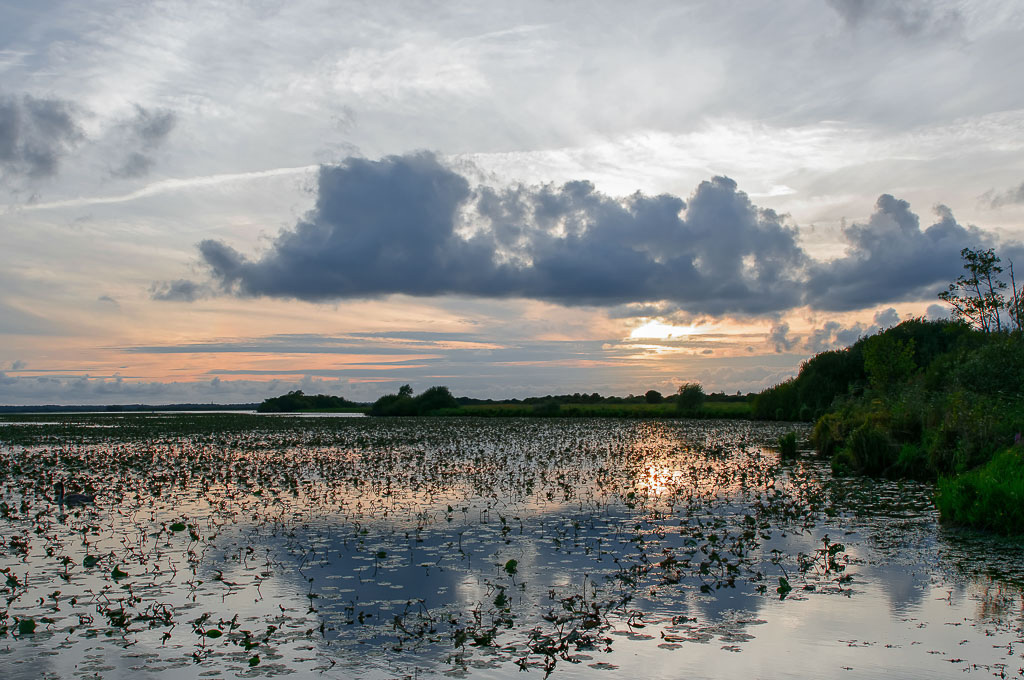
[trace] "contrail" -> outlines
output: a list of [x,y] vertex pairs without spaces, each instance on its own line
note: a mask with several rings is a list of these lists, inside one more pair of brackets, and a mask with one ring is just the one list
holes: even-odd
[[18,211],[34,211],[95,205],[123,203],[160,194],[173,192],[178,190],[215,185],[238,180],[254,179],[301,173],[317,169],[320,165],[308,165],[242,173],[229,173],[182,179],[169,179],[156,182],[129,193],[115,196],[83,197],[41,203],[5,206],[5,212]]

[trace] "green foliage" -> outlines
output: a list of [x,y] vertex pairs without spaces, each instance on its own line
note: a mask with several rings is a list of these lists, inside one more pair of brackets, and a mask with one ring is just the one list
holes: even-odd
[[916,371],[915,354],[915,343],[913,339],[907,340],[898,339],[894,334],[883,333],[872,336],[864,341],[863,352],[864,370],[868,377],[871,387],[877,390],[888,390],[907,380]]
[[429,388],[418,396],[413,396],[413,389],[408,385],[403,385],[397,394],[384,395],[372,405],[369,414],[375,416],[410,416],[431,414],[446,409],[453,409],[458,407],[458,403],[446,386],[436,386]]
[[530,407],[533,415],[544,416],[553,416],[558,415],[561,409],[561,405],[556,400],[549,400],[534,404]]
[[780,436],[778,440],[778,444],[781,458],[786,459],[792,459],[798,457],[797,440],[796,432],[791,431]]
[[843,460],[848,464],[852,464],[853,471],[870,476],[881,476],[885,473],[896,463],[898,452],[897,447],[885,429],[874,423],[866,422],[851,432],[845,451],[849,456]]
[[662,403],[664,399],[663,395],[659,392],[655,390],[649,390],[644,395],[646,403],[651,404],[657,404]]
[[998,452],[987,464],[974,470],[952,477],[944,477],[939,480],[936,504],[943,522],[980,528],[1006,534],[1018,534],[1024,532],[1024,453],[1019,445]]
[[681,414],[688,415],[696,415],[700,410],[706,398],[703,388],[700,383],[694,382],[687,382],[679,387],[676,397],[676,405],[677,409]]
[[421,414],[435,411],[446,408],[451,408],[457,406],[457,402],[447,387],[443,386],[434,386],[429,388],[413,400],[416,402],[417,412]]
[[901,447],[896,462],[891,470],[892,476],[901,478],[920,479],[927,479],[931,478],[929,471],[927,454],[920,445],[907,443]]
[[323,395],[305,395],[300,389],[278,397],[269,398],[263,401],[256,410],[261,413],[272,413],[310,411],[355,411],[360,409],[360,405],[339,396]]
[[976,393],[991,393],[1018,398],[1024,397],[1024,333],[1019,332],[1011,334],[997,334],[992,336],[982,345],[966,356],[951,373],[952,382],[964,389]]
[[[950,305],[955,319],[961,320],[985,333],[990,333],[1013,329],[1024,330],[1024,310],[1022,306],[1022,291],[1017,287],[1011,262],[1009,266],[1011,285],[1009,300],[1003,293],[1007,288],[1006,282],[998,278],[1004,271],[993,249],[975,250],[966,247],[960,252],[964,262],[963,267],[969,275],[962,275],[938,296]],[[1007,317],[1004,324],[1004,309]]]
[[820,456],[831,458],[845,442],[846,437],[848,433],[846,429],[847,422],[839,413],[830,413],[821,417],[816,423],[812,432],[811,441]]

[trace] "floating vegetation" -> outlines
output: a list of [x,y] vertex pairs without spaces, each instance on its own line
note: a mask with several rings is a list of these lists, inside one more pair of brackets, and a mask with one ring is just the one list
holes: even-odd
[[[46,415],[46,425],[20,414],[0,434],[0,663],[5,678],[95,676],[113,668],[173,671],[172,677],[275,675],[294,671],[377,677],[440,675],[583,675],[600,669],[627,671],[635,658],[649,659],[646,676],[676,677],[683,661],[655,661],[685,646],[689,665],[714,652],[716,669],[739,651],[771,655],[778,628],[795,615],[834,622],[837,611],[919,612],[938,588],[950,613],[983,601],[975,643],[959,645],[939,669],[973,663],[1016,673],[1021,620],[1019,543],[978,546],[979,535],[938,530],[929,485],[866,479],[833,480],[827,462],[798,456],[780,460],[777,445],[809,434],[786,425],[734,421],[574,419],[549,420],[273,418],[241,414]],[[889,648],[913,670],[928,667],[929,658],[907,638]],[[894,573],[914,605],[891,606],[877,600]],[[826,641],[840,651],[865,625],[849,622]],[[918,629],[896,616],[894,635]]]

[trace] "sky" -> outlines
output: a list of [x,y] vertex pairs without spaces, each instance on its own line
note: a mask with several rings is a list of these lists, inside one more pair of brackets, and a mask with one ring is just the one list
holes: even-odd
[[698,381],[709,391],[757,391],[794,375],[803,360],[909,318],[948,316],[936,295],[961,273],[961,248],[994,248],[1005,263],[1024,258],[1024,6],[1015,0],[786,0],[782,2],[342,2],[283,0],[176,2],[0,0],[0,404],[229,403],[257,401],[295,389],[370,401],[407,383],[417,390],[445,384],[457,395],[500,398],[580,392],[623,395]]

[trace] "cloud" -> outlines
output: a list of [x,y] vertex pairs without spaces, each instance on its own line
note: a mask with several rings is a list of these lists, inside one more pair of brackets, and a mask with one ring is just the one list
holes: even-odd
[[808,337],[804,344],[805,348],[812,353],[816,353],[849,346],[865,335],[871,334],[869,328],[858,322],[850,327],[844,327],[838,322],[830,321],[820,328],[814,330]]
[[18,371],[23,370],[27,365],[25,361],[19,360],[13,360],[10,365],[10,371]]
[[[282,230],[263,253],[251,257],[221,240],[206,239],[198,244],[199,256],[211,279],[205,283],[183,280],[155,283],[151,289],[153,299],[192,301],[212,294],[290,298],[314,302],[403,294],[415,296],[462,295],[483,298],[527,298],[567,305],[602,306],[614,317],[682,315],[768,316],[805,305],[817,310],[846,311],[902,301],[931,299],[962,272],[961,249],[993,246],[994,237],[958,223],[948,207],[936,206],[937,220],[924,230],[908,202],[883,193],[868,221],[843,227],[847,254],[832,261],[814,260],[798,245],[795,227],[774,211],[760,208],[726,176],[701,182],[687,200],[670,194],[611,197],[586,181],[502,187],[476,185],[428,152],[377,159],[351,158],[318,171],[315,207],[293,227]],[[1017,246],[1004,244],[1005,254]]]
[[890,0],[827,0],[827,4],[835,10],[852,29],[871,24],[880,24],[888,27],[905,36],[944,34],[959,28],[963,25],[963,17],[956,9],[941,11],[934,3],[921,0],[901,0],[897,2]]
[[107,376],[80,375],[76,376],[13,377],[0,371],[0,404],[22,405],[27,404],[103,404],[240,403],[259,402],[266,398],[297,389],[311,393],[352,394],[351,385],[347,379],[321,379],[313,376],[284,380],[226,380],[215,376],[209,380],[168,382],[143,381],[125,378],[119,375]]
[[926,311],[925,317],[930,320],[936,320],[951,319],[951,309],[946,305],[936,303],[936,304],[929,305]]
[[112,172],[114,176],[128,178],[137,177],[147,174],[155,163],[155,153],[174,129],[177,122],[177,114],[171,110],[163,108],[149,109],[135,104],[135,115],[130,119],[122,123],[119,127],[122,146],[127,149],[120,163]]
[[932,298],[962,272],[961,250],[965,247],[989,246],[992,240],[974,227],[964,227],[958,224],[949,209],[942,205],[935,207],[939,220],[924,230],[920,229],[918,216],[912,212],[907,202],[884,193],[877,201],[874,212],[866,224],[855,223],[843,229],[843,235],[850,247],[847,255],[834,261],[814,264],[808,280],[806,301],[815,308],[836,311],[852,310],[895,301]]
[[181,279],[173,281],[153,283],[150,288],[151,299],[163,301],[179,301],[192,302],[209,296],[212,292],[208,286],[188,280]]
[[1024,204],[1024,182],[1020,185],[1002,192],[988,191],[981,196],[981,200],[993,208],[999,208],[1007,205]]
[[59,335],[63,333],[62,329],[48,319],[20,309],[16,307],[0,302],[0,335],[8,334],[15,335]]
[[788,351],[797,344],[800,338],[790,338],[788,335],[790,328],[787,323],[776,323],[770,330],[768,337],[769,344],[773,345],[776,353],[780,353]]
[[873,322],[870,326],[858,322],[846,328],[836,321],[827,322],[823,327],[814,330],[804,343],[805,349],[815,353],[833,349],[848,347],[863,337],[872,335],[882,330],[899,324],[901,319],[895,308],[890,307],[876,313],[873,318]]
[[76,109],[70,102],[58,99],[35,98],[29,95],[0,95],[0,178],[15,177],[25,177],[35,179],[51,176],[57,172],[61,158],[71,151],[83,137],[76,119]]
[[875,314],[874,319],[874,325],[881,329],[890,328],[897,325],[901,322],[900,316],[894,308],[890,307]]
[[[671,195],[648,196],[640,193],[617,199],[598,192],[590,182],[472,189],[466,178],[441,164],[433,154],[419,153],[373,161],[354,158],[320,169],[316,206],[294,228],[283,230],[260,258],[251,259],[222,241],[208,240],[199,243],[200,257],[222,291],[241,296],[288,297],[311,301],[374,297],[397,293],[419,296],[458,294],[492,298],[523,297],[573,305],[615,306],[628,303],[668,301],[694,313],[769,313],[799,304],[801,292],[800,274],[807,261],[793,230],[773,211],[756,208],[730,178],[718,177],[700,184],[688,202]],[[170,291],[174,284],[157,284],[156,291]]]

